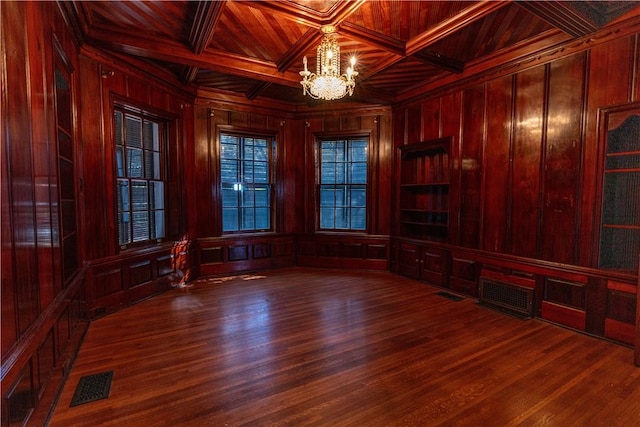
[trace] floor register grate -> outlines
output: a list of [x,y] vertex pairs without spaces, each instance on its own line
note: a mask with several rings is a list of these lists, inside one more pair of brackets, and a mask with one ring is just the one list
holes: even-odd
[[449,299],[453,301],[462,301],[464,298],[460,296],[452,294],[447,292],[441,291],[440,291],[435,294],[444,298]]
[[113,370],[81,377],[79,381],[70,405],[71,407],[106,398],[109,396],[112,378],[113,378]]

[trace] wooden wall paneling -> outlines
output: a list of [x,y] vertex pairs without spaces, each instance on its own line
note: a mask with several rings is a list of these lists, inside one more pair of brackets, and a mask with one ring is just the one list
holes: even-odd
[[609,281],[607,288],[606,309],[606,318],[603,324],[603,331],[599,335],[632,345],[634,344],[634,339],[636,308],[636,290],[634,285],[613,282]]
[[344,131],[348,131],[364,129],[369,129],[368,123],[373,117],[370,118],[352,114],[346,115],[340,115],[340,127],[336,130]]
[[[57,177],[56,170],[57,158],[54,154],[56,150],[55,141],[55,133],[46,125],[54,120],[51,97],[44,97],[37,96],[31,98],[31,126],[32,142],[35,216],[37,256],[38,262],[40,312],[52,301],[57,291],[54,278],[59,275],[55,268],[60,266],[54,260],[54,240],[58,214],[56,207],[57,203],[56,185]],[[44,31],[39,30],[42,25],[41,8],[36,4],[28,3],[26,7],[28,18],[26,24],[27,39],[30,64],[39,64],[41,68],[31,69],[30,88],[31,94],[44,94],[49,92],[46,76],[47,50],[41,47],[50,45],[50,40],[46,40]]]
[[486,136],[485,148],[483,156],[483,180],[484,188],[482,192],[483,196],[483,228],[481,248],[492,252],[507,253],[507,237],[510,227],[510,201],[511,191],[510,184],[512,143],[511,139],[513,126],[512,120],[513,82],[513,76],[504,76],[487,83]]
[[440,129],[439,131],[440,137],[446,137],[453,136],[456,140],[460,137],[462,130],[461,124],[462,114],[462,91],[455,91],[441,97],[440,103],[441,109],[440,122]]
[[[0,137],[2,141],[0,151],[0,169],[1,173],[0,180],[0,237],[2,248],[0,255],[1,259],[0,276],[1,287],[0,292],[0,302],[2,317],[0,324],[0,356],[5,356],[9,348],[16,342],[18,337],[17,326],[17,307],[15,301],[15,287],[13,267],[14,263],[12,233],[11,213],[9,195],[9,182],[5,132],[2,132]],[[4,97],[6,93],[6,88],[2,87],[3,105],[3,121],[7,109],[4,106]]]
[[450,266],[449,287],[453,290],[470,295],[474,297],[478,297],[478,285],[479,275],[481,268],[481,264],[474,260],[465,258],[457,254],[451,254]]
[[[113,191],[111,182],[107,182],[106,170],[112,166],[106,163],[106,141],[104,137],[112,133],[104,134],[102,126],[104,112],[102,103],[95,101],[101,94],[102,77],[101,79],[102,66],[84,55],[80,55],[78,72],[82,77],[82,83],[79,87],[79,101],[81,106],[91,106],[91,108],[81,108],[82,119],[79,124],[83,147],[83,160],[81,165],[85,191],[83,195],[83,214],[80,219],[83,229],[87,231],[83,235],[85,260],[99,259],[115,252],[115,246],[113,219],[108,216],[113,209],[105,204],[112,197],[104,197]],[[93,191],[100,188],[102,191]]]
[[[0,94],[2,105],[0,113],[4,131],[0,133],[0,235],[2,247],[1,253],[0,284],[2,322],[0,322],[0,356],[6,356],[8,349],[18,340],[17,321],[17,305],[15,301],[16,290],[15,286],[14,267],[15,263],[14,252],[11,197],[10,198],[11,180],[8,146],[10,139],[18,137],[11,134],[9,124],[10,115],[7,108],[10,100],[8,88],[10,82],[14,84],[19,82],[18,77],[6,67],[3,71],[3,77],[0,81],[1,87]],[[17,41],[19,35],[11,33],[17,32],[19,22],[15,20],[19,15],[19,11],[15,9],[20,5],[1,2],[0,7],[3,18],[8,17],[15,18],[2,25],[0,32],[2,47],[10,53],[14,49],[11,44]],[[13,117],[13,132],[17,131],[15,117]],[[17,67],[13,66],[14,73]]]
[[[30,104],[32,100],[28,91],[32,78],[39,79],[41,75],[31,76],[30,70],[37,74],[38,64],[29,67],[26,61],[5,61],[3,96],[3,104],[12,108],[5,108],[5,117],[4,131],[5,143],[2,149],[7,150],[8,183],[12,238],[13,264],[20,267],[13,270],[13,279],[2,285],[14,287],[7,294],[15,294],[16,316],[18,339],[37,317],[40,309],[39,302],[38,263],[36,245],[37,231],[35,213],[34,186],[32,162],[32,146],[33,142],[30,125],[32,120]],[[27,25],[26,4],[10,4],[2,4],[3,18],[2,35],[5,48],[12,58],[29,58],[27,39],[23,31]]]
[[129,99],[137,103],[147,105],[151,105],[150,95],[151,89],[149,83],[140,79],[130,75],[126,75],[125,78],[126,89],[124,95]]
[[633,80],[630,86],[631,86],[632,94],[630,100],[634,102],[640,101],[640,34],[636,34],[636,35],[632,37],[633,52],[633,56],[631,60],[632,67],[632,76]]
[[6,407],[6,414],[3,421],[5,426],[16,425],[23,425],[23,422],[27,420],[33,411],[35,406],[36,398],[34,389],[33,378],[32,359],[30,359],[21,373],[18,381],[12,387],[4,396],[3,400],[6,399],[6,404],[2,406]]
[[584,331],[586,322],[586,313],[582,310],[546,301],[542,301],[541,317],[545,319],[577,330]]
[[477,248],[479,244],[482,220],[480,207],[482,171],[482,154],[484,145],[485,111],[485,97],[486,91],[483,84],[464,91],[463,96],[462,150],[460,154],[460,177],[459,198],[460,202],[459,213],[459,238],[458,242],[461,246]]
[[448,239],[450,243],[459,242],[460,208],[460,193],[461,189],[459,185],[460,167],[459,159],[460,147],[462,141],[461,136],[463,131],[462,122],[462,105],[463,91],[455,91],[441,98],[440,132],[443,137],[453,136],[453,143],[451,144],[449,156],[450,174],[449,199]]
[[316,225],[317,217],[315,212],[316,194],[316,163],[315,159],[316,147],[314,132],[322,132],[323,120],[315,117],[304,119],[305,125],[305,130],[303,142],[304,148],[303,165],[304,183],[304,215],[303,234],[314,233]]
[[633,357],[633,361],[636,365],[636,366],[640,367],[640,254],[638,254],[638,279],[636,285],[636,330],[634,342]]
[[607,280],[597,277],[587,277],[585,292],[585,296],[584,309],[586,313],[585,327],[585,331],[599,336],[605,336],[605,322],[607,315],[608,298],[607,289]]
[[544,295],[542,303],[542,312],[541,314],[543,318],[582,331],[586,331],[586,297],[587,287],[585,283],[571,282],[548,277],[545,281],[544,288]]
[[576,283],[547,277],[545,289],[545,300],[559,304],[576,308],[583,310],[586,308],[586,295],[587,289],[585,283]]
[[392,178],[393,152],[392,119],[391,114],[382,114],[376,117],[375,122],[377,125],[377,179],[372,184],[377,196],[377,203],[374,208],[377,220],[370,231],[371,234],[385,235],[389,235],[391,231],[391,222],[392,188],[393,182]]
[[153,272],[151,260],[147,259],[131,263],[126,266],[126,272],[124,276],[127,279],[124,283],[125,288],[130,288],[138,286],[147,283],[151,281],[153,277]]
[[509,238],[512,253],[516,255],[535,258],[537,253],[537,245],[539,206],[541,144],[544,108],[544,95],[545,67],[539,66],[520,73],[516,76],[514,126],[513,172],[511,234]]
[[584,103],[585,54],[577,54],[550,63],[546,135],[544,151],[543,188],[544,194],[543,199],[541,233],[541,255],[542,259],[563,263],[572,264],[576,263],[577,223],[577,202],[579,187],[580,164],[582,141],[582,110]]
[[162,255],[156,258],[154,263],[155,265],[154,277],[162,277],[170,274],[175,271],[173,263],[174,257],[170,254],[168,255]]
[[407,107],[406,113],[407,115],[407,136],[406,143],[409,144],[416,143],[422,141],[423,137],[422,128],[422,112],[421,105]]
[[593,253],[595,246],[593,240],[594,232],[599,225],[595,223],[593,212],[600,209],[596,204],[599,197],[596,193],[599,169],[598,152],[599,148],[598,133],[598,123],[599,109],[607,106],[627,103],[629,95],[629,86],[632,79],[630,72],[633,67],[629,65],[635,56],[631,51],[629,38],[623,38],[595,46],[588,52],[588,77],[586,83],[586,108],[584,112],[584,140],[582,152],[582,169],[581,190],[580,223],[578,264],[585,266],[591,266],[593,258],[598,254]]
[[328,115],[323,117],[323,123],[322,132],[337,132],[342,130],[343,118],[340,114],[334,114],[332,115]]
[[420,249],[418,245],[404,242],[400,242],[398,257],[399,271],[400,273],[409,277],[415,278],[419,278],[419,263]]
[[441,99],[438,97],[432,98],[421,103],[422,115],[422,126],[423,130],[421,140],[437,139],[443,137],[441,130],[441,118],[450,117],[444,113],[441,113]]
[[392,180],[391,184],[393,188],[391,200],[391,220],[390,233],[397,236],[400,232],[399,225],[399,193],[396,188],[400,180],[400,172],[398,166],[400,162],[396,156],[400,155],[398,148],[405,144],[406,130],[406,108],[393,110],[392,115],[392,146],[390,155],[392,156],[391,160],[392,166]]
[[194,128],[193,153],[193,162],[185,173],[186,183],[193,183],[186,190],[186,199],[189,206],[194,208],[188,210],[189,236],[195,238],[214,235],[214,228],[213,201],[212,194],[214,185],[211,179],[211,158],[216,136],[213,121],[217,113],[213,110],[197,104],[194,108]]
[[227,111],[226,114],[228,118],[228,124],[232,126],[241,127],[247,128],[250,127],[250,118],[251,112],[231,111]]

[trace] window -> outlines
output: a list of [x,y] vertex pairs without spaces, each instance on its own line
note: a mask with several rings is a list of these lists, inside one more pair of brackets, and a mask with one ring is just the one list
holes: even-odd
[[165,179],[164,162],[165,140],[165,123],[145,115],[122,108],[116,108],[114,114],[115,134],[115,153],[117,184],[116,190],[118,237],[120,246],[124,249],[130,244],[157,241],[165,237]]
[[226,133],[221,133],[220,138],[221,183],[222,193],[222,217],[223,233],[266,231],[272,230],[272,194],[273,187],[271,166],[275,147],[272,138]]
[[319,144],[319,199],[320,203],[319,214],[319,229],[324,230],[366,230],[367,163],[367,153],[368,139],[363,137],[348,139],[322,139]]

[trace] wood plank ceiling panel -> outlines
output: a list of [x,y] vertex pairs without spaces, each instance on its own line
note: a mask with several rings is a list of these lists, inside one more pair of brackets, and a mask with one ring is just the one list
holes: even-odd
[[[299,82],[303,56],[308,56],[311,70],[315,69],[316,48],[322,36],[319,28],[325,24],[335,24],[342,55],[342,69],[346,69],[349,56],[356,54],[358,75],[355,94],[349,100],[357,102],[391,104],[415,95],[426,87],[433,87],[436,79],[458,74],[471,65],[493,64],[498,53],[518,49],[520,53],[530,44],[538,50],[545,48],[545,39],[539,35],[566,33],[566,40],[587,36],[615,19],[640,19],[640,1],[601,1],[565,2],[557,0],[543,2],[491,1],[344,0],[218,1],[214,4],[204,1],[79,1],[62,2],[61,7],[78,41],[109,52],[147,70],[158,67],[158,75],[175,76],[176,80],[211,93],[218,91],[251,99],[263,98],[295,104],[313,105],[314,101],[302,97]],[[549,48],[559,39],[548,38]]]

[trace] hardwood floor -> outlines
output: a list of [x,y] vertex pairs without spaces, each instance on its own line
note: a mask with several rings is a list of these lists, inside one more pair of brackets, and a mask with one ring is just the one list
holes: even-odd
[[[323,269],[293,268],[232,277],[197,280],[189,289],[176,289],[93,322],[50,422],[50,426],[508,426],[640,426],[640,368],[634,367],[632,349],[570,331],[538,320],[521,320],[478,306],[473,298],[455,301],[436,295],[440,289],[386,272],[343,271]],[[79,377],[113,369],[114,375],[109,398],[69,408]]]

